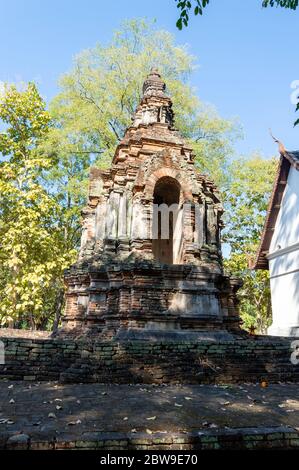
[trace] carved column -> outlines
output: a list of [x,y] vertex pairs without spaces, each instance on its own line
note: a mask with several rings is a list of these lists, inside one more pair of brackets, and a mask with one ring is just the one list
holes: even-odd
[[118,217],[118,251],[121,257],[122,257],[128,253],[130,248],[128,226],[127,202],[127,193],[123,192],[120,196],[119,210]]
[[106,228],[107,238],[112,239],[116,239],[117,235],[118,215],[119,202],[120,198],[120,194],[114,191],[110,193],[108,209],[107,220],[107,226]]
[[104,201],[98,204],[96,211],[96,219],[95,234],[96,244],[97,250],[101,250],[103,246],[103,242],[106,236],[106,224],[107,206],[107,202],[105,199]]
[[182,206],[181,206],[178,211],[175,223],[173,239],[173,260],[174,264],[180,264],[182,261],[183,252],[184,248],[184,233],[183,216],[184,210]]
[[187,202],[188,203],[184,203],[183,216],[184,243],[185,247],[184,252],[184,257],[183,261],[186,262],[192,262],[193,260],[193,255],[194,251],[193,246],[193,225],[192,221],[194,213],[194,205]]
[[82,211],[83,223],[83,228],[81,240],[80,254],[79,257],[83,257],[84,255],[88,255],[94,247],[95,239],[95,209],[88,206]]
[[118,219],[118,233],[117,235],[119,239],[128,237],[127,236],[127,214],[126,197],[126,193],[121,193],[123,194],[120,194],[119,206]]
[[205,242],[205,223],[204,218],[205,212],[204,205],[202,204],[196,204],[195,207],[195,221],[194,238],[194,242],[197,246],[197,248],[201,248],[202,246]]
[[216,244],[217,242],[217,220],[213,205],[212,204],[208,204],[207,209],[207,240],[208,244]]

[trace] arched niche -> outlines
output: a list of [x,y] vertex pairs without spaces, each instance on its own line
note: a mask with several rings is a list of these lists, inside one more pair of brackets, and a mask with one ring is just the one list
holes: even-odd
[[181,184],[175,179],[168,176],[164,176],[157,180],[153,192],[153,201],[152,240],[152,247],[154,258],[164,264],[179,264],[180,249],[182,242],[182,224],[180,218]]

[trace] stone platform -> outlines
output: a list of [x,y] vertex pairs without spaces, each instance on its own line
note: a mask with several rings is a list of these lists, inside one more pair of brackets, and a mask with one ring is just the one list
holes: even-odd
[[292,340],[288,338],[237,336],[228,340],[216,339],[208,336],[182,341],[178,339],[171,341],[158,337],[141,341],[102,341],[95,338],[70,339],[52,338],[47,333],[36,335],[13,330],[0,330],[0,336],[5,348],[5,364],[0,365],[0,376],[13,380],[58,380],[62,382],[79,383],[97,382],[102,383],[157,383],[205,384],[254,382],[265,380],[269,382],[288,381],[299,382],[299,364],[295,365],[291,362]]
[[297,384],[276,384],[263,388],[258,384],[249,384],[218,386],[207,385],[179,386],[169,385],[163,386],[147,385],[59,384],[55,382],[19,382],[1,380],[0,385],[0,449],[87,449],[118,450],[143,449],[149,450],[236,449],[294,449],[299,447],[299,409],[298,388]]

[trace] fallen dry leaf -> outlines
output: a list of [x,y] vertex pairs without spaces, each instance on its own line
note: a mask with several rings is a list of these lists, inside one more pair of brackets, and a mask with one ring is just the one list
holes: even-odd
[[267,388],[268,386],[268,382],[266,381],[262,381],[260,384],[261,387],[263,388]]
[[66,424],[69,426],[73,426],[74,425],[81,424],[81,420],[78,419],[77,421],[71,421]]

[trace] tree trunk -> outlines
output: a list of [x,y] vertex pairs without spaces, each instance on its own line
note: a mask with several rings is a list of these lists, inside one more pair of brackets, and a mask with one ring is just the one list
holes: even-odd
[[59,323],[61,316],[64,299],[64,289],[60,289],[57,295],[56,301],[55,304],[55,316],[53,324],[52,331],[54,333],[56,333],[59,325]]
[[33,316],[32,312],[30,312],[29,317],[30,326],[31,330],[36,330],[36,324],[34,318],[34,314]]

